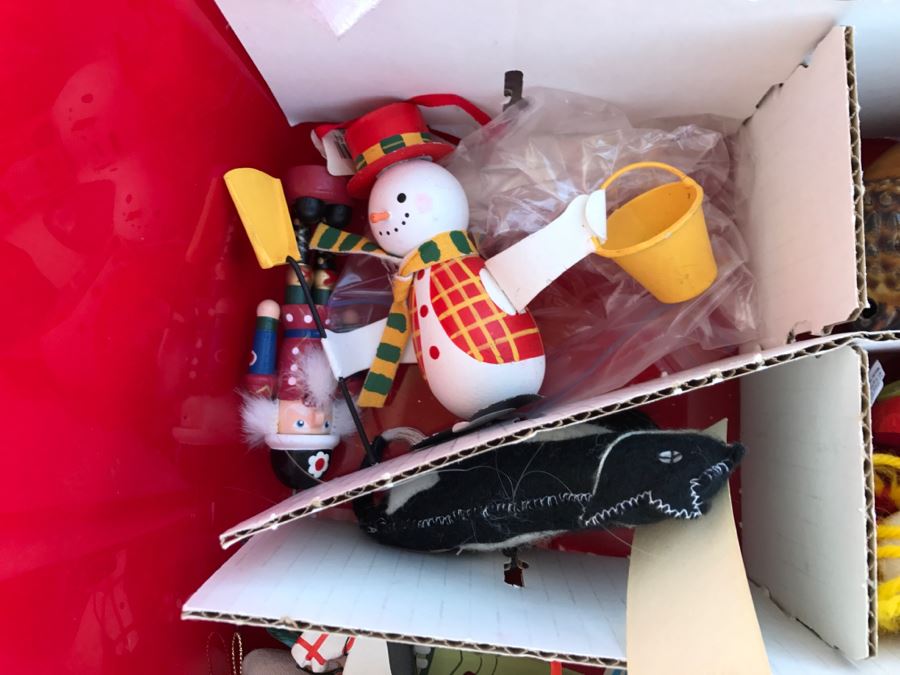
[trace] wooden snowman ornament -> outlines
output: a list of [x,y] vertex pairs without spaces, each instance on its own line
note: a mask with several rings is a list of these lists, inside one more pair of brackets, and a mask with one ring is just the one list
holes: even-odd
[[[430,134],[416,105],[397,102],[373,112],[348,125],[344,139],[356,159],[357,172],[348,184],[349,193],[358,198],[368,196],[368,218],[374,241],[321,225],[312,236],[311,248],[341,253],[374,255],[394,262],[399,267],[393,283],[394,303],[386,320],[349,333],[329,333],[323,344],[333,368],[340,377],[369,368],[359,403],[363,406],[383,406],[400,363],[417,361],[435,397],[449,410],[466,421],[505,408],[516,407],[538,395],[545,373],[545,355],[537,325],[524,306],[563,271],[594,250],[592,242],[605,224],[605,202],[602,191],[577,198],[544,236],[517,244],[492,262],[482,258],[468,235],[469,207],[462,186],[450,172],[434,162],[454,149]],[[588,201],[597,218],[588,223],[586,212]]]
[[[414,273],[408,299],[411,337],[418,363],[436,398],[453,413],[465,419],[499,402],[538,393],[545,373],[545,355],[536,323],[528,312],[517,312],[493,280],[472,243],[470,255],[437,262]],[[377,179],[369,200],[369,219],[375,240],[385,251],[402,259],[432,242],[443,232],[467,232],[469,216],[468,202],[460,184],[446,169],[430,161],[409,160],[386,169]]]

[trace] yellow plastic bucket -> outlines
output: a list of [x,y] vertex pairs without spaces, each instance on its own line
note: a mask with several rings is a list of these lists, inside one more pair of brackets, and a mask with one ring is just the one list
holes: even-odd
[[641,194],[626,203],[611,214],[607,221],[607,240],[602,244],[595,239],[596,252],[600,255],[612,259],[662,303],[678,303],[694,298],[710,287],[718,273],[702,209],[703,191],[698,183],[681,171],[664,163],[647,161],[629,165],[613,173],[601,186],[604,190],[624,174],[638,169],[655,168],[668,171],[679,178],[679,182],[665,184]]

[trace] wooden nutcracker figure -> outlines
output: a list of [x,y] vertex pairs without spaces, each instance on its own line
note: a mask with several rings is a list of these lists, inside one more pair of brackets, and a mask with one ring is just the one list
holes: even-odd
[[[265,444],[270,448],[273,467],[280,479],[293,488],[301,489],[319,482],[331,464],[331,451],[340,443],[342,429],[347,432],[345,404],[335,401],[337,383],[323,351],[313,315],[295,271],[288,269],[284,303],[280,305],[272,299],[259,303],[249,370],[245,379],[246,396],[243,411],[243,423],[249,441],[254,445]],[[350,216],[345,181],[332,177],[320,167],[293,167],[286,179],[292,199],[292,215],[300,256],[300,266],[308,283],[318,278],[323,289],[328,281],[333,289],[334,262],[320,274],[307,256],[308,226],[327,222],[332,226],[345,226]],[[329,325],[327,301],[330,294],[319,293],[315,308],[325,325]]]

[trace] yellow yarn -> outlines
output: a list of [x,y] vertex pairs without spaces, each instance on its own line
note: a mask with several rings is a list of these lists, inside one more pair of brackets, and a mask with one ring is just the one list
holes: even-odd
[[883,453],[875,453],[873,456],[873,463],[875,471],[875,489],[878,494],[884,493],[885,487],[888,487],[888,496],[898,509],[900,509],[900,457]]
[[[900,576],[878,582],[878,624],[882,630],[890,632],[900,632]],[[900,457],[877,452],[873,456],[876,490],[881,494],[887,486],[888,497],[900,508]],[[900,544],[894,542],[900,542],[900,525],[892,524],[879,524],[876,531],[879,544],[877,548],[877,556],[878,560],[893,559],[900,559]]]
[[900,632],[900,576],[891,580],[880,583],[878,587],[878,621],[879,627],[883,630],[891,632]]
[[879,559],[892,558],[900,558],[900,545],[883,545],[877,547],[877,556]]
[[873,456],[873,461],[876,466],[876,469],[880,467],[891,467],[895,469],[900,469],[900,457],[885,453],[875,453]]

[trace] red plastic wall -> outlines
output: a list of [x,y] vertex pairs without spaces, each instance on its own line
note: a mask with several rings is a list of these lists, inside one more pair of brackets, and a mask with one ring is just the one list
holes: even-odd
[[[267,457],[246,451],[237,433],[234,389],[241,376],[257,301],[269,294],[280,298],[283,275],[258,270],[220,176],[230,168],[247,164],[277,174],[288,164],[311,160],[307,129],[290,130],[267,89],[211,0],[5,2],[0,9],[1,90],[0,122],[0,318],[0,400],[4,432],[0,468],[0,674],[69,673],[90,674],[197,673],[228,673],[223,645],[233,633],[229,627],[179,620],[181,604],[227,557],[216,544],[219,532],[287,495],[269,469]],[[656,406],[654,413],[700,426],[737,407],[732,384],[727,397],[699,394]],[[392,425],[392,416],[428,394],[411,371],[392,411],[370,420],[372,428]],[[561,540],[567,548],[617,548],[616,536]],[[445,426],[450,420],[426,401],[432,430]],[[337,471],[355,469],[359,452],[338,456]],[[251,644],[266,639],[245,629]]]
[[225,558],[216,541],[219,532],[286,495],[263,458],[250,454],[238,440],[233,391],[243,365],[256,304],[283,276],[260,274],[220,177],[226,169],[247,164],[278,173],[292,153],[288,124],[211,0],[6,2],[0,8],[0,92],[0,318],[0,401],[3,423],[0,490],[0,674],[208,673],[207,641],[216,655],[214,673],[225,673],[221,642],[211,632],[230,639],[231,629],[179,620],[182,602]]

